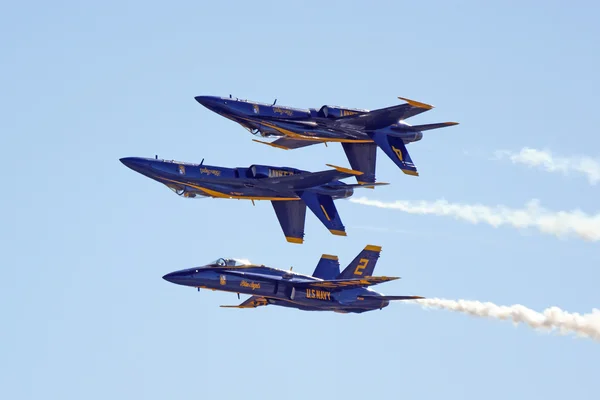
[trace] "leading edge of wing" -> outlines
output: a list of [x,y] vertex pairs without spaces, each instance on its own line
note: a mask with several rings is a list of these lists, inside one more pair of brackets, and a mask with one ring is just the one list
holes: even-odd
[[317,288],[340,289],[371,286],[390,281],[400,279],[399,277],[373,276],[354,279],[342,279],[322,281],[314,281],[294,282],[294,286],[305,288]]

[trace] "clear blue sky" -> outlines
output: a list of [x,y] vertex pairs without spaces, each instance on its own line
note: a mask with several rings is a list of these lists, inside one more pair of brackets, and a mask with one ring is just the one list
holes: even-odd
[[599,5],[595,2],[504,2],[484,6],[480,1],[178,2],[104,2],[8,2],[0,12],[2,190],[0,235],[2,246],[0,357],[0,397],[5,399],[230,398],[301,399],[311,398],[504,399],[511,398],[596,399],[600,346],[591,340],[542,334],[525,327],[403,304],[361,315],[304,312],[273,307],[250,310],[220,309],[219,304],[237,304],[236,295],[187,289],[161,280],[163,274],[228,255],[311,274],[321,253],[337,254],[345,266],[366,243],[384,246],[376,273],[404,278],[378,287],[385,293],[524,304],[538,311],[553,305],[575,312],[587,312],[600,305],[598,244],[482,225],[470,225],[447,218],[411,215],[339,201],[337,205],[350,236],[332,237],[314,216],[308,214],[304,246],[285,243],[270,204],[214,200],[184,201],[162,186],[127,169],[117,160],[126,156],[153,156],[227,166],[261,163],[316,170],[328,163],[348,165],[340,145],[321,146],[287,152],[253,143],[246,130],[195,103],[194,95],[226,95],[301,107],[335,104],[372,109],[399,103],[399,95],[434,104],[437,108],[412,120],[416,123],[459,121],[461,125],[430,133],[408,148],[422,176],[406,177],[380,151],[377,178],[393,185],[364,193],[379,200],[446,200],[518,207],[537,197],[548,209],[597,211],[598,191],[584,180],[488,160],[497,149],[548,148],[560,154],[598,155],[597,107],[600,90]]

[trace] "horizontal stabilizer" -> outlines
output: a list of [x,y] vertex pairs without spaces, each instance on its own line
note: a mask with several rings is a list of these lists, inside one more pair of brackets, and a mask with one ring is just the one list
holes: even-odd
[[[368,183],[364,182],[364,183],[351,184],[347,184],[342,187],[347,188],[372,188],[376,186],[380,186],[389,185],[389,183],[384,182]],[[339,188],[341,186],[335,186],[335,188]]]
[[390,301],[399,300],[411,300],[424,299],[424,297],[418,296],[388,296],[368,295],[361,295],[357,297],[360,300],[367,300],[371,299],[386,300]]
[[409,130],[414,131],[423,131],[437,129],[450,126],[458,125],[460,123],[456,122],[444,122],[442,123],[437,123],[420,125],[416,125],[409,127]]
[[239,305],[222,305],[219,307],[226,308],[255,308],[260,306],[264,306],[268,305],[267,299],[265,297],[257,296],[252,296]]

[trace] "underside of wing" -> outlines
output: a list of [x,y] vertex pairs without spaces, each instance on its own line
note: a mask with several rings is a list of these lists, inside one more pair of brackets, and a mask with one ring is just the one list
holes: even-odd
[[295,149],[305,147],[316,144],[320,143],[322,142],[317,141],[299,140],[291,138],[286,137],[282,137],[272,142],[269,142],[253,139],[255,142],[286,150]]
[[219,307],[228,308],[255,308],[260,306],[264,306],[268,305],[268,302],[266,298],[261,296],[252,296],[246,300],[239,305],[222,305]]

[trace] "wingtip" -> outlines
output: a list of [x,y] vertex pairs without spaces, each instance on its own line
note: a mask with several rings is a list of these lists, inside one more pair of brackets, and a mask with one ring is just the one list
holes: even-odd
[[402,97],[398,97],[398,99],[405,101],[412,106],[415,107],[429,110],[430,109],[434,108],[434,106],[432,105],[420,102],[406,98]]
[[330,167],[340,172],[358,176],[364,174],[364,172],[359,171],[337,166],[330,164],[326,164],[326,166]]
[[253,141],[258,143],[267,145],[272,147],[281,149],[285,150],[289,150],[289,148],[284,146],[280,145],[270,142],[261,141],[256,139],[252,139]]
[[342,236],[347,236],[347,233],[345,231],[337,230],[330,229],[330,231],[333,235]]

